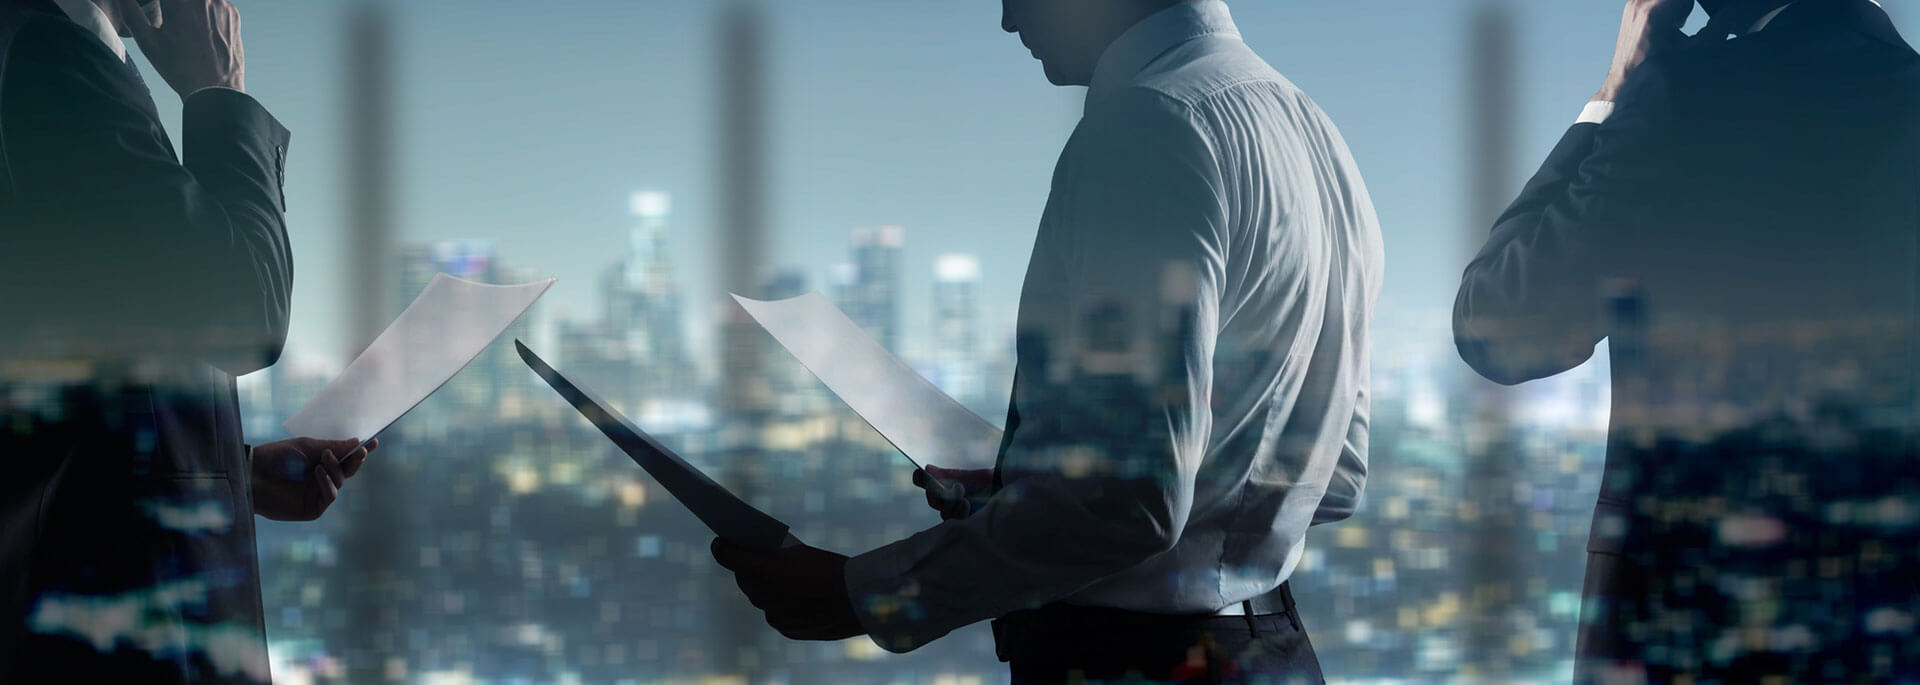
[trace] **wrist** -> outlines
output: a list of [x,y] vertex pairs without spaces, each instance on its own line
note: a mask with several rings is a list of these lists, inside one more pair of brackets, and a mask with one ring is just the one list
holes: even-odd
[[1617,102],[1624,83],[1624,78],[1618,78],[1610,76],[1590,99],[1590,102]]
[[179,95],[183,100],[202,91],[215,88],[231,90],[242,93],[246,93],[243,79],[236,77],[234,78],[222,79],[181,89]]

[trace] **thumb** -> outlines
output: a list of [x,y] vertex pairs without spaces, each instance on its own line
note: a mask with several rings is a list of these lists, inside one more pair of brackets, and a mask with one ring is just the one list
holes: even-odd
[[143,40],[165,24],[163,9],[157,0],[153,2],[152,14],[139,0],[114,0],[120,21],[124,29],[137,40]]

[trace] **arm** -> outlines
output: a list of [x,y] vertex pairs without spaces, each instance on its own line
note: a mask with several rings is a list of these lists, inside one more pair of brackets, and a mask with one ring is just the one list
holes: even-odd
[[1666,79],[1656,66],[1642,66],[1618,95],[1619,100],[1604,124],[1580,123],[1570,129],[1514,202],[1498,219],[1487,243],[1466,270],[1455,303],[1454,334],[1460,354],[1481,376],[1510,385],[1556,374],[1583,363],[1604,335],[1603,282],[1625,274],[1624,247],[1631,243],[1649,205],[1678,182],[1661,163],[1671,126]]
[[1,314],[27,336],[35,355],[84,357],[185,357],[213,363],[236,375],[261,368],[276,359],[286,334],[292,270],[280,187],[288,132],[251,98],[232,89],[201,89],[184,99],[184,163],[176,159],[147,94],[126,66],[70,22],[47,20],[23,29],[9,56],[0,119],[18,219],[7,230],[12,244],[30,246],[4,257],[10,283]]
[[980,510],[849,561],[846,584],[862,625],[884,649],[913,650],[962,625],[1059,599],[1172,548],[1182,535],[1193,499],[1194,479],[1211,431],[1212,362],[1222,289],[1225,227],[1215,160],[1178,105],[1147,91],[1120,93],[1083,123],[1063,160],[1032,262],[1028,282],[1022,306],[1020,364],[1013,402],[1020,419],[1001,455],[1002,487]]
[[1370,396],[1367,376],[1363,374],[1360,380],[1360,387],[1354,411],[1343,447],[1328,487],[1313,517],[1312,525],[1319,525],[1341,521],[1351,517],[1357,510],[1362,497],[1368,472],[1369,426]]

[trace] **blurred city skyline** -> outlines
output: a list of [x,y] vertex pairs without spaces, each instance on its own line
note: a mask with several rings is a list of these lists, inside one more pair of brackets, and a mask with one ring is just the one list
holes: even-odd
[[[528,11],[521,4],[425,0],[387,6],[397,46],[397,242],[488,240],[504,261],[561,282],[535,313],[543,329],[599,311],[595,282],[625,248],[633,192],[658,191],[674,197],[665,241],[685,288],[695,349],[712,349],[710,322],[722,302],[717,285],[717,5],[590,0]],[[925,354],[938,256],[960,252],[980,258],[981,331],[993,345],[1012,325],[1022,276],[1055,156],[1078,116],[1083,89],[1050,87],[1015,38],[998,30],[999,2],[908,4],[851,1],[763,3],[770,29],[772,151],[769,211],[775,266],[798,268],[811,288],[827,292],[855,228],[903,226],[902,327],[910,352]],[[1464,179],[1468,4],[1406,0],[1315,0],[1289,3],[1230,3],[1247,41],[1330,112],[1355,151],[1380,211],[1389,247],[1388,281],[1379,323],[1384,330],[1410,332],[1438,325],[1465,257],[1459,236],[1470,220]],[[290,360],[338,363],[351,350],[340,325],[347,309],[345,107],[348,2],[245,5],[250,89],[295,131],[287,191],[297,267]],[[1600,81],[1617,27],[1618,2],[1540,6],[1509,1],[1520,34],[1515,149],[1523,159],[1547,150]],[[177,101],[161,98],[167,121],[177,121]],[[1402,335],[1382,339],[1389,348],[1415,343]]]
[[[997,421],[1011,362],[1007,337],[1054,160],[1078,116],[1082,89],[1051,88],[1014,38],[998,31],[999,3],[761,2],[768,38],[769,197],[730,188],[721,167],[721,10],[736,3],[583,2],[545,8],[429,0],[376,5],[393,40],[391,186],[392,253],[342,261],[355,221],[355,144],[349,138],[349,13],[356,4],[246,7],[254,92],[296,131],[287,194],[299,273],[289,363],[244,384],[250,436],[267,435],[327,377],[303,366],[337,364],[352,350],[355,281],[376,273],[397,286],[357,289],[396,308],[436,269],[492,282],[559,276],[560,284],[510,336],[530,336],[695,460],[734,474],[773,473],[787,486],[749,495],[834,547],[854,553],[929,522],[894,453],[775,349],[733,349],[717,326],[728,213],[766,217],[760,297],[819,290],[940,383]],[[1282,4],[1231,3],[1246,39],[1331,113],[1358,157],[1386,229],[1389,277],[1376,334],[1376,466],[1367,512],[1318,534],[1298,577],[1330,665],[1351,678],[1462,673],[1560,674],[1578,608],[1578,555],[1596,486],[1607,393],[1604,366],[1514,392],[1512,502],[1460,489],[1471,462],[1461,445],[1472,382],[1451,352],[1445,317],[1470,237],[1485,231],[1486,198],[1517,185],[1578,112],[1604,71],[1617,26],[1617,2],[1548,9],[1517,1],[1316,0]],[[389,496],[364,491],[321,527],[262,526],[261,553],[268,577],[276,667],[327,678],[344,663],[349,677],[659,677],[690,672],[784,672],[793,677],[979,677],[994,671],[980,626],[912,656],[880,658],[867,642],[808,646],[774,641],[754,620],[736,626],[737,600],[697,592],[711,572],[695,529],[498,347],[392,430],[378,473]],[[1525,577],[1480,579],[1523,586],[1497,660],[1474,645],[1471,592],[1454,570],[1509,561],[1470,544],[1488,537],[1479,520],[1503,509],[1525,524]],[[1474,10],[1500,4],[1512,15],[1511,79],[1488,72],[1513,94],[1506,124],[1475,113],[1468,84]],[[752,462],[721,440],[740,419],[714,371],[725,349],[745,352],[771,401],[754,415]],[[377,568],[389,588],[362,587],[369,542],[384,545]],[[676,580],[673,597],[628,582],[636,571]],[[686,374],[681,349],[710,373]],[[324,599],[376,612],[341,613]]]

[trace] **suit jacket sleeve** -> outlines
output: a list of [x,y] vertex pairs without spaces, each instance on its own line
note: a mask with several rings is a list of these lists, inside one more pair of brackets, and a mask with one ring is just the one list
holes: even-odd
[[1606,124],[1578,124],[1568,131],[1515,201],[1496,221],[1491,237],[1466,270],[1455,304],[1454,333],[1460,354],[1481,376],[1510,385],[1556,374],[1582,364],[1606,334],[1603,290],[1609,280],[1623,275],[1622,251],[1639,231],[1648,205],[1673,184],[1661,162],[1670,120],[1666,80],[1654,62],[1648,62],[1630,84]]
[[195,359],[240,375],[272,364],[283,346],[287,328],[292,271],[281,188],[288,132],[252,98],[231,89],[205,89],[186,98],[183,109],[184,159],[176,157],[148,94],[135,73],[84,31],[68,21],[45,19],[24,27],[9,51],[0,98],[0,127],[14,204],[7,223],[8,255],[1,258],[8,283],[0,303],[11,330],[28,333],[23,343],[31,356]]

